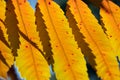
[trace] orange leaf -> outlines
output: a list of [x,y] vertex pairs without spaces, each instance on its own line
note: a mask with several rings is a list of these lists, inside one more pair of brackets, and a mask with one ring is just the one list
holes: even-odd
[[[20,46],[20,47],[17,52],[18,52],[18,57],[16,57],[16,66],[17,66],[20,73],[21,73],[22,77],[26,78],[28,80],[49,80],[50,76],[49,65],[48,66],[47,62],[44,57],[44,53],[42,51],[42,47],[41,43],[39,39],[38,32],[36,30],[35,20],[34,11],[28,2],[29,1],[23,0],[8,0],[8,2],[7,3],[11,6],[7,7],[9,8],[9,11],[13,11],[14,8],[14,12],[11,12],[11,15],[17,18],[12,18],[14,22],[19,22],[18,23],[17,28],[18,26],[19,37],[20,35],[19,39],[21,43],[19,46]],[[15,23],[13,24],[17,25]],[[11,27],[13,26],[8,26]]]
[[12,64],[13,66],[14,58],[13,56],[12,56],[10,47],[8,41],[8,37],[6,33],[7,32],[5,28],[5,22],[4,24],[5,16],[5,12],[6,4],[4,0],[0,0],[0,12],[1,10],[0,17],[0,77],[6,78],[7,77],[7,73],[9,69],[11,66]]
[[69,25],[65,16],[64,17],[64,13],[56,3],[52,0],[38,0],[37,10],[37,12],[39,8],[40,9],[40,13],[44,16],[40,16],[42,17],[47,28],[46,29],[50,38],[51,45],[53,53],[54,62],[54,69],[56,76],[58,80],[78,80],[76,79],[83,80],[88,80],[88,76],[86,67],[86,63],[82,54],[80,50],[77,45],[73,35],[72,34],[71,28],[69,28]]
[[89,48],[91,49],[93,54],[94,54],[96,58],[95,59],[97,66],[94,67],[96,67],[98,76],[100,76],[102,80],[118,80],[120,79],[120,75],[119,68],[115,55],[114,50],[113,50],[108,38],[107,38],[98,22],[92,14],[90,10],[86,4],[81,0],[68,0],[68,6],[70,6],[70,7],[66,9],[69,9],[74,17],[74,18],[77,23],[77,25],[80,31],[83,35],[85,37],[84,40],[89,44]]

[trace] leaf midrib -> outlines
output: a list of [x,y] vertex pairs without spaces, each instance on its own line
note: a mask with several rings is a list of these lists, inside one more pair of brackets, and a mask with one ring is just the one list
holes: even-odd
[[[91,39],[98,49],[99,52],[101,56],[102,57],[103,57],[104,64],[105,63],[109,73],[112,74],[109,69],[107,62],[105,60],[104,56],[103,56],[102,55],[102,53],[98,45],[93,38],[87,28],[84,22],[83,23],[84,28],[90,37]],[[81,15],[81,13],[78,7],[77,1],[76,3],[74,0],[77,10],[78,10],[79,18],[82,20],[80,21],[84,21]],[[112,77],[111,75],[111,78],[112,79],[115,79],[113,78]]]
[[69,63],[67,64],[70,64],[71,75],[72,74],[73,74],[74,80],[77,80],[73,71],[71,67],[71,65],[68,58],[65,51],[63,45],[62,47],[62,43],[59,37],[54,24],[49,10],[46,0],[45,0],[45,4],[48,14],[51,24],[53,27],[53,28],[58,40],[62,50],[63,50],[63,53],[65,57],[67,62]]
[[[39,76],[37,70],[37,65],[35,64],[36,62],[34,56],[33,50],[31,45],[29,44],[32,55],[33,62],[36,75],[38,80],[40,80],[38,76]],[[28,33],[24,22],[24,18],[23,20],[21,9],[19,5],[19,1],[17,0],[17,4],[19,11],[21,19],[21,20],[23,24],[26,35],[28,36]]]

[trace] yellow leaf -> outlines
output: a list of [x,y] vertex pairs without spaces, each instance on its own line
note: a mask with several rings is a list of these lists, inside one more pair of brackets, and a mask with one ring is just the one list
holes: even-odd
[[11,66],[12,64],[13,66],[14,59],[12,55],[11,53],[10,55],[11,51],[8,41],[8,36],[7,36],[4,22],[5,18],[5,12],[6,4],[4,0],[0,0],[0,12],[1,10],[0,17],[0,77],[6,78],[7,77],[7,73],[9,69]]
[[[28,2],[29,1],[23,0],[8,0],[7,2],[9,5],[9,11],[13,11],[13,10],[15,11],[10,13],[15,15],[11,15],[14,17],[15,17],[17,18],[12,21],[16,22],[15,21],[17,22],[18,20],[18,25],[19,29],[18,30],[20,38],[19,37],[20,43],[21,41],[20,48],[18,50],[18,57],[16,57],[16,64],[20,73],[21,73],[22,77],[26,78],[26,80],[49,80],[50,76],[49,66],[43,55],[45,54],[41,51],[42,46],[41,46],[38,34],[36,30],[35,20],[34,11]],[[10,27],[12,27],[11,25]]]
[[73,34],[72,36],[72,31],[69,27],[69,25],[65,16],[64,15],[63,11],[60,8],[53,0],[38,0],[37,10],[40,9],[40,11],[43,16],[41,16],[45,22],[44,22],[47,28],[48,34],[50,38],[51,45],[53,53],[54,62],[54,69],[56,76],[58,80],[88,80],[88,76],[86,67],[86,63],[82,54],[76,43]]
[[72,29],[72,33],[74,34],[75,38],[76,42],[77,40],[78,47],[80,47],[82,52],[84,55],[86,59],[86,60],[92,67],[93,68],[95,69],[96,64],[94,58],[95,60],[95,55],[93,55],[92,51],[89,47],[89,44],[84,40],[85,36],[81,33],[77,25],[77,23],[74,18],[74,17],[71,12],[69,8],[69,6],[67,6],[67,10],[66,13],[70,26]]
[[[6,30],[5,27],[0,20],[0,76],[6,78],[7,76],[7,72],[11,66],[12,64],[13,66],[14,58],[11,53],[11,50],[8,43],[8,40],[5,39],[7,38],[3,37],[6,36],[6,32],[5,34]],[[2,32],[3,34],[4,32],[4,36],[3,36]]]
[[6,15],[5,22],[5,26],[7,30],[8,37],[9,43],[10,41],[10,45],[12,52],[13,56],[17,56],[18,54],[17,53],[17,49],[19,49],[19,43],[20,45],[19,36],[18,30],[19,32],[18,26],[18,22],[16,18],[16,15],[14,11],[15,7],[11,4],[8,2],[11,1],[11,0],[8,1],[7,0],[6,6],[6,10],[5,17]]
[[49,64],[53,65],[54,61],[53,58],[53,54],[51,50],[52,48],[51,47],[50,38],[47,31],[46,32],[46,27],[44,23],[44,21],[41,16],[43,15],[41,14],[39,9],[37,7],[35,14],[36,18],[36,22],[35,20],[37,26],[37,30],[39,33],[40,41],[42,42],[43,50],[45,53],[45,57],[48,62],[48,64]]
[[100,14],[102,18],[101,19],[104,24],[103,26],[106,28],[106,33],[108,37],[110,40],[111,44],[113,47],[115,51],[117,57],[118,56],[120,60],[120,36],[119,38],[120,34],[120,10],[119,6],[118,6],[112,2],[108,0],[106,1],[107,0],[103,0],[102,4],[104,8],[101,7],[100,12]]
[[0,3],[0,11],[2,11],[0,14],[0,19],[3,20],[5,19],[5,16],[6,4],[4,0],[1,0]]
[[[68,0],[68,1],[67,5],[71,7],[69,8],[72,14],[73,16],[74,14],[74,18],[77,23],[78,28],[79,28],[81,33],[82,33],[85,38],[85,40],[89,45],[89,46],[96,58],[95,59],[97,65],[96,67],[98,76],[101,77],[102,80],[119,80],[120,78],[120,76],[118,64],[116,59],[115,56],[114,50],[112,48],[108,38],[107,38],[98,22],[92,14],[90,10],[86,4],[81,0]],[[109,20],[111,20],[110,18]]]

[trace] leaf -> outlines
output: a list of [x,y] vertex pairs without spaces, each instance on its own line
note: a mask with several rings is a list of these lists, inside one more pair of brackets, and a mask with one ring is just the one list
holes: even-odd
[[0,14],[0,20],[4,20],[5,18],[5,12],[6,4],[4,0],[1,0],[0,3],[0,11],[2,11]]
[[14,57],[18,56],[17,51],[18,48],[19,50],[19,43],[20,45],[19,36],[18,29],[19,31],[18,26],[18,20],[17,22],[15,11],[14,13],[15,8],[12,4],[12,3],[9,2],[12,0],[8,0],[6,3],[6,10],[5,17],[6,15],[5,22],[5,26],[7,30],[8,37],[9,43],[10,41],[10,45],[12,52],[13,56],[16,56]]
[[112,48],[108,38],[106,36],[103,31],[101,27],[98,23],[94,16],[92,14],[90,10],[86,4],[81,0],[68,0],[68,1],[67,5],[71,7],[69,9],[71,12],[73,16],[74,14],[74,19],[76,20],[78,28],[85,38],[85,40],[89,45],[89,46],[96,58],[95,59],[97,65],[94,67],[96,67],[98,76],[101,77],[102,80],[119,80],[120,78],[119,68],[118,65],[117,61],[115,57],[114,50]]
[[46,54],[45,55],[46,61],[47,59],[49,66],[51,64],[52,66],[54,62],[53,58],[53,54],[51,49],[53,48],[51,48],[50,37],[48,36],[48,32],[46,30],[47,27],[45,26],[44,21],[41,16],[43,15],[40,13],[40,9],[38,8],[37,8],[35,13],[36,19],[37,30],[39,33],[40,41],[42,42],[43,50]]
[[38,0],[37,9],[37,10],[40,9],[40,11],[43,16],[40,17],[42,17],[47,28],[48,34],[50,38],[51,45],[53,53],[53,57],[55,62],[54,65],[54,69],[56,76],[58,80],[78,80],[76,79],[83,80],[88,80],[88,76],[86,67],[86,63],[82,54],[76,43],[73,34],[72,36],[72,31],[69,27],[69,25],[65,16],[64,15],[63,11],[60,8],[53,0]]
[[[93,68],[95,69],[95,64],[96,66],[95,59],[95,55],[93,55],[92,51],[89,47],[89,44],[85,42],[87,41],[84,40],[85,36],[83,36],[83,35],[80,31],[77,25],[77,23],[74,18],[74,17],[69,9],[67,9],[66,13],[70,26],[72,29],[72,33],[74,34],[75,38],[76,42],[77,40],[78,47],[80,47],[82,52],[84,55],[86,59],[86,60],[92,67]],[[69,8],[69,6],[66,7]]]
[[[18,22],[18,27],[19,29],[18,30],[20,38],[19,36],[20,43],[21,41],[20,48],[18,50],[18,57],[16,57],[16,66],[17,66],[20,73],[21,73],[22,77],[26,78],[26,80],[49,80],[50,76],[49,66],[48,65],[45,59],[44,58],[44,54],[41,50],[42,46],[40,42],[38,34],[36,30],[35,20],[34,11],[28,2],[29,1],[23,0],[9,0],[8,3],[12,5],[15,9],[14,10],[15,12],[11,14],[15,14],[16,16],[11,15],[14,17],[15,17],[17,18],[13,20],[15,21]],[[12,9],[13,11],[13,8],[9,7],[11,11]]]
[[108,0],[109,1],[103,0],[102,4],[104,8],[101,7],[100,12],[101,18],[102,16],[101,21],[105,24],[103,25],[106,29],[106,31],[105,31],[108,37],[109,38],[112,45],[114,49],[116,54],[115,55],[119,57],[120,60],[120,36],[119,38],[120,34],[120,10],[119,6],[118,6],[112,2]]
[[0,12],[1,10],[0,17],[0,77],[6,78],[7,77],[7,73],[9,69],[11,66],[12,64],[13,66],[14,59],[12,55],[11,53],[10,55],[11,51],[7,38],[8,40],[8,36],[7,36],[4,22],[5,18],[5,12],[6,4],[4,0],[0,0]]

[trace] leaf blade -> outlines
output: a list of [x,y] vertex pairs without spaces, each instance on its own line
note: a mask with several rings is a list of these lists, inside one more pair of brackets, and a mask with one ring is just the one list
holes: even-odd
[[2,13],[0,13],[0,77],[7,78],[7,73],[9,69],[13,64],[14,60],[14,57],[12,56],[10,47],[8,41],[8,37],[6,33],[7,31],[5,28],[5,22],[4,24],[5,16],[5,12],[6,4],[4,0],[1,0],[0,3],[0,11],[2,11]]
[[102,4],[104,7],[103,9],[101,6],[100,12],[101,18],[102,16],[101,21],[105,24],[103,25],[106,29],[106,31],[105,31],[108,37],[109,38],[112,45],[115,51],[117,57],[118,56],[120,60],[120,52],[119,54],[120,48],[120,43],[119,39],[120,31],[120,18],[119,20],[120,16],[119,17],[120,13],[120,9],[119,6],[118,6],[111,1],[107,0],[109,1],[103,0]]
[[[57,78],[57,79],[64,80],[62,79],[67,80],[76,80],[78,78],[82,80],[88,80],[88,76],[86,72],[87,70],[85,65],[86,65],[85,61],[82,54],[79,49],[74,39],[74,35],[73,37],[72,32],[67,21],[66,17],[65,17],[63,12],[60,8],[54,1],[50,0],[38,0],[38,7],[36,8],[39,8],[41,13],[42,13],[43,16],[42,17],[45,22],[45,24],[47,28],[46,30],[48,31],[48,35],[50,36],[51,44],[53,53],[53,57],[55,62],[54,64],[54,68]],[[83,67],[85,68],[83,69],[81,69],[80,66]],[[76,66],[79,69],[75,69]],[[54,15],[54,17],[51,16]]]
[[[76,20],[78,27],[79,28],[81,33],[85,36],[85,40],[89,45],[89,46],[96,58],[95,59],[97,65],[96,67],[98,76],[102,77],[101,78],[101,79],[106,80],[106,79],[113,80],[120,79],[119,68],[118,69],[118,64],[115,57],[114,51],[111,46],[108,39],[107,38],[103,31],[101,27],[98,23],[94,16],[91,13],[91,12],[86,4],[81,0],[68,0],[68,3],[67,4],[71,7],[69,8],[71,12],[74,16],[75,21]],[[114,70],[115,69],[110,67],[114,67],[112,66],[116,67],[116,72],[113,72]],[[114,63],[114,65],[111,61],[111,59]],[[111,63],[108,63],[109,60]],[[110,76],[108,75],[111,74]],[[102,64],[99,64],[100,63]]]
[[[20,47],[17,52],[18,52],[18,57],[16,57],[16,65],[22,76],[23,77],[27,79],[28,80],[49,80],[50,74],[49,67],[45,59],[44,58],[44,54],[41,49],[42,48],[42,44],[41,46],[39,39],[37,31],[36,33],[35,19],[34,12],[32,8],[28,2],[29,1],[23,0],[10,0],[12,1],[8,0],[10,1],[9,4],[12,4],[15,8],[15,13],[13,13],[17,16],[15,20],[19,22],[17,26],[18,26],[19,29],[18,30],[20,38],[19,37],[20,43],[21,41]],[[31,76],[28,75],[31,73]],[[12,11],[12,8],[11,9]]]

